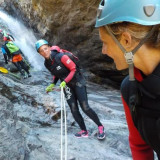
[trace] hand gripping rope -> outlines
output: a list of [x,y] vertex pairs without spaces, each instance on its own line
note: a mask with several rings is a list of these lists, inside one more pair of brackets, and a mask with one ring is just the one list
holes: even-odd
[[[63,87],[61,87],[61,160],[63,160],[63,157],[65,154],[65,158],[64,159],[67,160],[67,126],[66,113],[66,109],[64,95]],[[65,138],[64,142],[64,146],[63,145],[63,128],[64,130],[65,128],[65,133],[64,134]],[[63,151],[63,149],[65,145],[65,151]],[[63,121],[64,118],[64,123]],[[63,127],[64,125],[64,128]]]

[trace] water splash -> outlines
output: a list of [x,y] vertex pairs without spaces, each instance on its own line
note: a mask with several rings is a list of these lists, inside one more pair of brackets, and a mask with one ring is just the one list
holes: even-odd
[[23,23],[16,19],[6,13],[2,11],[0,11],[0,18],[4,24],[8,29],[15,39],[15,42],[20,48],[23,53],[28,59],[31,64],[35,69],[40,70],[44,69],[43,61],[44,61],[42,57],[36,52],[35,47],[35,43],[37,40],[32,31],[26,27],[25,27]]

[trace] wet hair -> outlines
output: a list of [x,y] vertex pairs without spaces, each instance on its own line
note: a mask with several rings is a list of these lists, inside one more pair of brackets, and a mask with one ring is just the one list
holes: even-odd
[[[112,24],[108,26],[112,32],[117,38],[118,39],[119,39],[122,33],[126,31],[130,33],[133,39],[133,40],[138,41],[139,41],[144,38],[147,34],[152,28],[154,26],[146,26],[138,24],[127,22],[121,22],[123,23],[118,23]],[[160,25],[157,25],[157,26],[152,36],[147,40],[145,44],[147,44],[149,46],[156,48],[160,48]]]

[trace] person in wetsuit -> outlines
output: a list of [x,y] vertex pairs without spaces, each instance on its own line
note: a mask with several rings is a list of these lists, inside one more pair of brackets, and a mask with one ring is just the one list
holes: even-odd
[[31,75],[28,68],[23,61],[22,53],[18,46],[12,41],[14,40],[13,36],[10,35],[3,31],[3,39],[5,43],[1,46],[1,50],[3,54],[5,61],[6,64],[8,64],[8,60],[11,58],[12,59],[12,63],[16,66],[18,70],[21,74],[21,76],[25,79],[28,77],[26,76],[24,71],[26,71],[26,72],[29,78],[30,76],[31,78]]
[[82,130],[74,135],[78,138],[84,137],[88,137],[88,132],[85,125],[84,120],[81,114],[80,113],[78,106],[78,101],[84,113],[95,122],[98,126],[98,131],[97,138],[99,139],[103,139],[105,138],[105,134],[104,127],[100,121],[96,113],[90,107],[88,103],[87,93],[86,90],[86,86],[84,78],[81,72],[80,72],[78,64],[72,59],[68,56],[61,52],[57,49],[49,46],[47,41],[42,39],[36,42],[36,49],[39,54],[45,58],[44,64],[46,68],[50,71],[52,75],[54,75],[52,84],[50,85],[46,88],[46,92],[52,91],[52,89],[60,78],[61,82],[60,87],[63,87],[64,89],[65,96],[68,104],[71,110],[71,112],[75,120],[78,124],[81,129]]
[[103,43],[102,53],[112,57],[118,70],[129,68],[129,75],[122,81],[121,89],[122,99],[129,131],[129,142],[132,154],[133,160],[154,160],[154,150],[157,154],[158,159],[160,159],[160,0],[125,0],[125,2],[122,0],[102,0],[99,6],[97,14],[96,25],[99,29],[100,37]]

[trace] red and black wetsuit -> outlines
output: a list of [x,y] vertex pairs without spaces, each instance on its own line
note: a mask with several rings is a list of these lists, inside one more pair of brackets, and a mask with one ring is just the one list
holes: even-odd
[[[132,152],[133,160],[152,160],[154,159],[153,150],[157,153],[158,158],[160,159],[160,63],[153,72],[153,73],[148,76],[146,76],[141,72],[137,69],[135,67],[135,75],[136,81],[134,82],[129,81],[129,77],[126,77],[122,83],[121,87],[122,99],[126,116],[127,124],[128,122],[129,135],[129,139],[130,147]],[[135,101],[134,105],[132,102],[132,97]],[[135,91],[131,92],[131,89]]]
[[86,127],[83,119],[79,111],[78,104],[77,100],[78,100],[81,107],[85,114],[93,120],[98,126],[102,126],[96,113],[89,107],[86,89],[85,81],[82,74],[79,70],[78,67],[68,56],[61,53],[55,51],[51,51],[51,54],[50,59],[45,59],[45,63],[44,63],[47,69],[50,71],[53,76],[54,74],[54,82],[52,83],[56,84],[59,78],[61,81],[65,81],[67,84],[64,91],[67,102],[70,107],[72,114],[75,120],[78,124],[80,126],[81,130],[86,130]]

